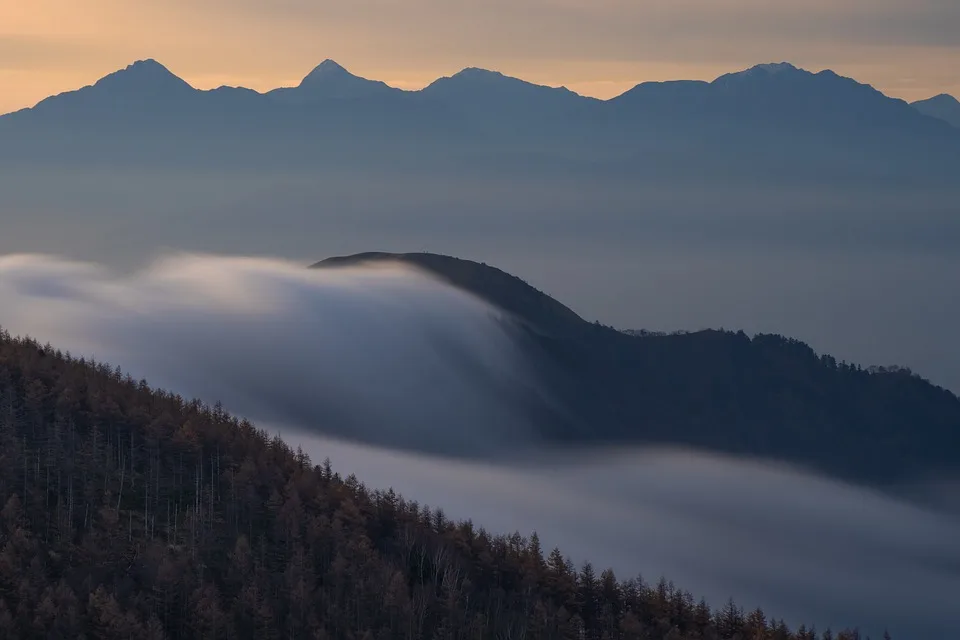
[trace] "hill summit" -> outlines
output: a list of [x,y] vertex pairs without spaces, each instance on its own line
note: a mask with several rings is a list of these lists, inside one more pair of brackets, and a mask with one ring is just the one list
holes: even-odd
[[510,314],[517,319],[538,330],[552,334],[567,335],[581,330],[585,321],[569,308],[515,276],[489,265],[450,256],[427,253],[400,253],[368,252],[347,256],[332,257],[315,264],[312,268],[332,268],[373,263],[395,262],[418,268],[454,286],[467,291]]
[[569,308],[516,277],[486,264],[430,253],[363,253],[326,259],[313,268],[329,268],[391,262],[417,267],[504,310],[525,329],[520,344],[560,407],[554,412],[535,416],[541,436],[548,442],[570,445],[648,444],[689,446],[718,452],[772,459],[808,467],[845,479],[883,486],[922,479],[929,475],[960,473],[960,398],[901,367],[864,367],[819,354],[803,342],[782,336],[715,330],[670,334],[638,332],[630,334],[584,320]]

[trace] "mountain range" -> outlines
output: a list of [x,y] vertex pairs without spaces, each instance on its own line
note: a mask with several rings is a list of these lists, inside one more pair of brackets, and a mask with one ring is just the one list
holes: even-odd
[[355,76],[330,59],[319,65],[296,86],[260,93],[235,86],[198,91],[154,60],[143,60],[111,74],[86,87],[47,98],[31,108],[0,117],[0,162],[37,164],[89,162],[153,165],[161,163],[270,166],[314,166],[405,162],[408,166],[452,167],[491,171],[521,168],[612,175],[683,175],[797,179],[809,176],[849,179],[949,180],[960,165],[960,128],[947,123],[953,118],[946,97],[912,105],[830,71],[812,73],[787,63],[765,64],[709,81],[646,82],[608,101],[581,96],[567,89],[539,86],[492,71],[469,68],[412,92]]
[[558,404],[548,411],[532,412],[544,439],[558,445],[593,446],[631,444],[681,445],[732,454],[757,456],[807,467],[849,480],[884,486],[952,475],[960,470],[960,398],[901,367],[862,368],[816,352],[803,342],[777,335],[748,336],[742,332],[712,330],[671,334],[620,331],[581,319],[575,312],[516,277],[485,264],[434,254],[365,253],[327,259],[313,268],[334,268],[378,262],[399,262],[422,270],[495,305],[521,326],[520,343]]
[[912,103],[912,106],[923,114],[940,119],[956,127],[960,127],[960,102],[953,96],[946,94],[941,94],[931,98]]
[[[84,108],[107,111],[116,108],[163,109],[192,100],[233,98],[237,104],[263,97],[265,102],[292,105],[306,105],[345,100],[387,99],[398,96],[415,97],[475,107],[477,111],[517,106],[574,111],[606,103],[623,108],[633,107],[652,113],[682,106],[686,110],[703,115],[726,112],[731,116],[781,118],[791,112],[811,118],[830,114],[838,119],[850,116],[858,101],[863,109],[859,115],[882,122],[884,113],[890,122],[911,122],[900,100],[889,98],[867,85],[840,76],[829,70],[813,74],[785,62],[761,64],[740,72],[725,74],[712,82],[696,81],[647,82],[607,101],[582,96],[566,88],[537,85],[493,71],[470,66],[450,77],[441,77],[423,89],[410,92],[352,74],[330,58],[311,70],[296,87],[282,87],[262,93],[240,87],[223,86],[210,90],[197,90],[154,59],[145,59],[110,74],[90,86],[49,97],[32,107],[14,113],[82,112]],[[950,95],[943,94],[909,105],[922,114],[955,124],[960,103]],[[831,107],[844,107],[831,114],[824,113]]]

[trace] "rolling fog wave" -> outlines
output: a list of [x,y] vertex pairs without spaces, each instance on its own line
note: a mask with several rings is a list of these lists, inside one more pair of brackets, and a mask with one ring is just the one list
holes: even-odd
[[0,259],[0,324],[13,334],[28,335],[74,353],[118,365],[136,377],[187,396],[222,402],[234,412],[254,420],[290,423],[361,441],[452,454],[482,455],[525,442],[533,433],[524,408],[538,391],[500,313],[475,297],[405,266],[392,265],[310,271],[302,265],[276,260],[198,255],[169,256],[136,273],[120,277],[99,266],[36,255],[12,255]]
[[406,497],[434,507],[439,506],[453,519],[470,519],[494,532],[538,532],[545,550],[557,545],[579,565],[589,559],[597,570],[611,566],[621,579],[641,574],[648,583],[664,576],[718,608],[731,596],[747,610],[760,605],[769,616],[835,630],[858,625],[864,637],[880,638],[887,629],[896,640],[943,640],[956,637],[960,624],[960,519],[875,492],[771,464],[697,452],[664,449],[595,451],[590,454],[546,453],[525,464],[458,461],[351,444],[284,430],[287,441],[300,446],[316,461],[330,456],[337,471],[354,473],[371,487],[396,489]]
[[[615,568],[621,578],[641,573],[650,581],[664,575],[717,606],[733,595],[743,606],[763,606],[769,615],[835,628],[857,624],[878,638],[887,626],[896,639],[931,640],[954,636],[960,625],[960,524],[956,516],[834,481],[761,462],[666,450],[534,452],[533,430],[520,399],[541,393],[499,312],[465,293],[404,267],[374,267],[315,270],[275,260],[187,255],[169,257],[131,275],[119,276],[99,266],[34,255],[0,257],[0,322],[7,330],[118,365],[153,384],[211,402],[222,400],[227,409],[274,427],[293,445],[300,444],[317,461],[329,455],[340,472],[354,473],[371,487],[392,488],[497,532],[538,531],[545,546],[558,545],[577,560]],[[413,449],[487,456],[485,461],[412,453]]]

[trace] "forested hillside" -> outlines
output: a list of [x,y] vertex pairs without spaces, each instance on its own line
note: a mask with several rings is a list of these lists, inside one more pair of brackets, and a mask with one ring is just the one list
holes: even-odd
[[864,367],[816,352],[802,341],[777,335],[714,330],[668,334],[637,331],[632,335],[579,318],[573,311],[518,278],[485,264],[428,253],[367,253],[325,260],[314,267],[327,268],[376,262],[397,262],[417,267],[496,306],[532,329],[525,351],[557,399],[562,399],[564,411],[536,419],[541,436],[548,441],[577,445],[670,444],[785,461],[859,483],[882,487],[960,471],[960,398],[903,367]]
[[610,571],[598,573],[588,564],[576,569],[557,549],[544,556],[536,536],[494,536],[468,522],[453,523],[437,511],[390,492],[370,491],[354,478],[333,473],[328,462],[316,467],[301,453],[215,407],[154,390],[116,370],[0,333],[0,638],[233,639],[328,638],[332,639],[441,638],[739,639],[802,640],[859,637],[854,631],[837,634],[791,631],[757,611],[747,614],[731,602],[717,612],[666,582],[618,581]]

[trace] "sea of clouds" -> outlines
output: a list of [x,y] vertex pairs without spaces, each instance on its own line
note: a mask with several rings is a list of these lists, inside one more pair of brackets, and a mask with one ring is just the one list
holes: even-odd
[[159,386],[193,397],[220,400],[234,412],[259,421],[295,424],[366,442],[453,454],[464,452],[477,455],[503,445],[519,443],[532,435],[524,407],[539,393],[501,313],[468,294],[400,264],[316,271],[278,260],[181,254],[167,257],[138,272],[119,276],[99,266],[36,255],[16,255],[0,258],[0,322],[8,331],[55,343],[58,348],[104,360]]
[[772,616],[834,628],[857,625],[877,637],[888,627],[895,637],[922,640],[954,637],[960,627],[960,521],[954,513],[768,463],[687,451],[643,449],[552,451],[539,447],[528,412],[531,399],[552,404],[525,360],[510,321],[488,305],[425,274],[397,265],[316,270],[280,260],[173,254],[135,273],[120,275],[100,266],[37,255],[0,256],[0,324],[8,331],[115,364],[157,386],[215,403],[281,433],[293,446],[300,445],[317,461],[329,456],[341,473],[354,473],[371,487],[398,489],[407,496],[498,532],[538,532],[545,546],[557,545],[576,560],[614,568],[622,578],[640,573],[652,581],[663,575],[719,606],[731,595],[748,607],[760,605]]

